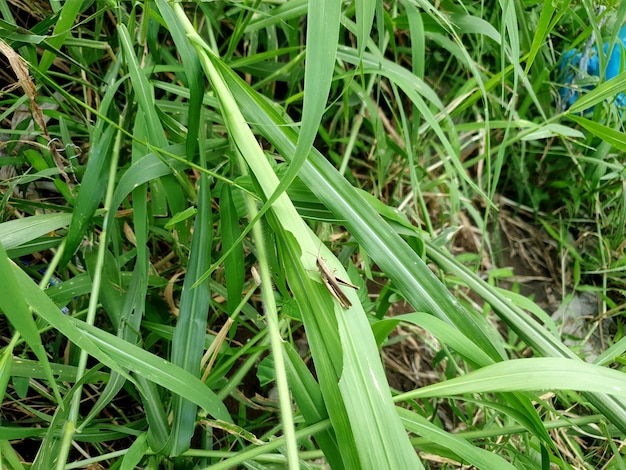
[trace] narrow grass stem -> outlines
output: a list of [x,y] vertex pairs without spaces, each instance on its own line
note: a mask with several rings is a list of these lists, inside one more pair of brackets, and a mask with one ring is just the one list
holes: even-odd
[[62,257],[64,251],[65,245],[65,238],[59,246],[53,258],[48,266],[44,275],[42,279],[39,284],[40,289],[45,289],[48,285]]
[[[256,242],[257,252],[260,270],[262,295],[264,308],[269,330],[270,342],[273,358],[282,420],[286,443],[288,462],[288,468],[295,470],[299,468],[299,463],[292,408],[292,404],[288,384],[281,336],[271,277],[261,223],[256,223],[251,230]],[[256,215],[257,210],[253,200],[247,196],[246,201],[251,218]]]
[[[94,275],[86,322],[89,326],[94,324],[97,310],[107,243],[108,220],[105,216],[103,227],[99,239],[96,267]],[[79,410],[82,393],[82,385],[78,385],[71,402],[69,415],[64,427],[62,443],[57,462],[56,468],[60,470],[64,468],[69,452],[79,417]],[[104,203],[105,212],[111,209],[110,205],[113,197],[117,169],[122,138],[122,132],[117,132],[110,163],[107,190]],[[88,354],[83,348],[80,354],[77,370],[76,380],[79,381],[86,373]],[[124,117],[120,116],[120,127]]]

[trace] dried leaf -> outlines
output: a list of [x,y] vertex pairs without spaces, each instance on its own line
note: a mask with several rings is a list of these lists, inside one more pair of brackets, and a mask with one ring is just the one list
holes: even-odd
[[29,99],[30,107],[33,118],[35,122],[42,131],[48,142],[48,148],[51,152],[55,163],[64,178],[68,184],[70,180],[64,169],[64,164],[66,160],[58,151],[56,140],[52,139],[49,135],[41,107],[36,103],[36,87],[30,76],[26,61],[4,41],[0,40],[0,50],[7,58],[12,69],[16,75],[19,84]]

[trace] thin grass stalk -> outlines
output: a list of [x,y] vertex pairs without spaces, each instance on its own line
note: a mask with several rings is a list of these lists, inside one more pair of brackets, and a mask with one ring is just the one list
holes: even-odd
[[[87,325],[94,325],[98,307],[100,287],[102,282],[105,254],[107,249],[109,224],[106,217],[99,240],[96,270],[93,281],[86,320]],[[78,385],[71,402],[69,415],[64,427],[63,439],[56,466],[57,470],[62,470],[65,466],[80,414],[79,410],[82,394],[82,385]],[[122,138],[121,132],[117,132],[110,162],[107,189],[104,204],[105,213],[110,211],[115,185],[115,177],[117,170]],[[77,368],[77,382],[85,375],[87,366],[88,354],[85,350],[81,350]],[[123,121],[123,115],[120,115],[119,126]]]
[[[274,360],[275,376],[279,399],[281,417],[285,438],[288,468],[292,470],[300,469],[291,400],[287,378],[284,355],[277,311],[271,277],[261,223],[253,225],[252,232],[256,247],[261,279],[261,288],[264,308],[268,326],[272,356]],[[254,200],[247,196],[246,203],[249,213],[253,217],[258,213]],[[246,163],[242,162],[243,169]]]

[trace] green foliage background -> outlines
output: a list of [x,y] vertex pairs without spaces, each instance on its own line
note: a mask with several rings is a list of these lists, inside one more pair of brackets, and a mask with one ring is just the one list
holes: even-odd
[[[107,468],[455,468],[462,464],[485,468],[622,468],[626,413],[622,326],[624,283],[624,133],[622,116],[611,100],[626,84],[626,72],[589,90],[568,111],[560,110],[556,69],[562,52],[595,37],[597,44],[615,39],[626,4],[608,4],[601,16],[592,2],[452,2],[398,1],[172,2],[156,0],[139,2],[85,1],[16,3],[0,1],[0,36],[7,65],[0,102],[3,144],[0,219],[0,307],[3,313],[0,388],[4,397],[0,436],[0,468],[75,468],[99,464]],[[613,326],[598,356],[586,361],[570,346],[550,315],[515,289],[496,268],[500,247],[496,230],[505,199],[558,247],[563,302],[584,290],[598,295],[600,320],[610,318]],[[386,351],[409,337],[431,351],[433,381],[401,391],[389,386]],[[342,288],[353,306],[344,309],[327,290],[315,265],[319,255],[339,279],[348,279],[361,289]],[[460,232],[478,233],[475,249],[454,257]],[[401,299],[411,306],[408,314],[393,315]],[[427,371],[406,370],[419,378]]]

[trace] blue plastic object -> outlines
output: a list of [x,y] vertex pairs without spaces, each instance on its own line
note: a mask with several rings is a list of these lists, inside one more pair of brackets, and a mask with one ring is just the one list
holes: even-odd
[[[580,95],[579,91],[580,87],[574,86],[577,81],[581,81],[588,77],[600,77],[600,62],[597,47],[588,47],[585,51],[577,53],[577,50],[571,50],[564,54],[561,60],[559,68],[559,82],[563,85],[559,91],[562,109],[565,110],[574,104]],[[607,59],[604,80],[610,80],[626,69],[626,24],[620,30],[610,55]],[[620,108],[626,108],[626,92],[620,92],[615,99],[616,106]],[[603,47],[605,55],[609,52],[610,43],[605,43]],[[589,90],[593,88],[585,85],[584,89]],[[625,55],[621,56],[623,49]]]

